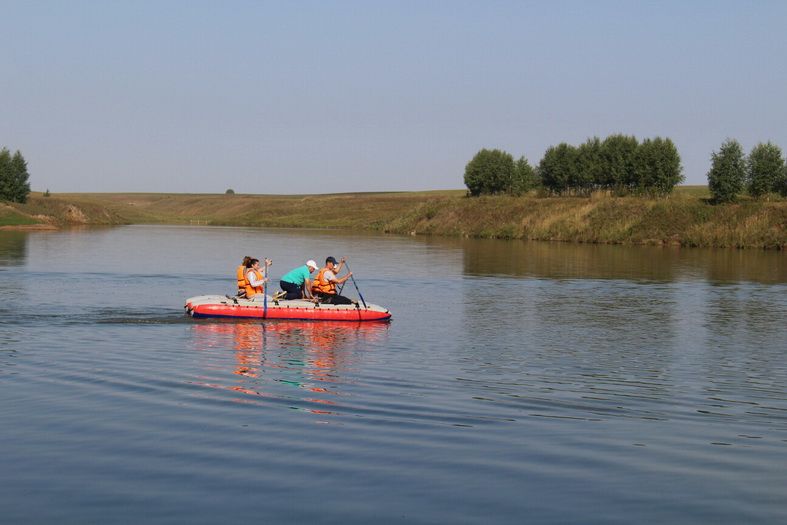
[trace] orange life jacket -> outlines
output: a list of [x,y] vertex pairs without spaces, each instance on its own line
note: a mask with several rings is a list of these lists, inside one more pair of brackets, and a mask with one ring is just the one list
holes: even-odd
[[[251,298],[258,293],[263,293],[263,286],[252,287],[246,275],[244,275],[244,287],[246,294],[246,298]],[[255,273],[258,281],[263,280],[263,275],[261,272],[254,270],[250,270]]]
[[335,283],[327,280],[324,275],[329,268],[325,267],[320,269],[316,277],[312,282],[312,292],[315,293],[332,294],[336,294],[336,288]]
[[237,283],[238,293],[245,292],[246,286],[246,280],[245,273],[246,267],[243,265],[239,265],[236,271]]

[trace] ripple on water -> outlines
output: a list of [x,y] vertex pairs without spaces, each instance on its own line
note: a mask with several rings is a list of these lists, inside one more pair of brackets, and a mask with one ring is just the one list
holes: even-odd
[[[778,342],[786,337],[784,285],[743,281],[721,285],[704,281],[705,264],[675,269],[656,252],[612,251],[640,263],[658,259],[644,277],[636,264],[614,272],[621,260],[595,259],[604,247],[581,250],[568,262],[565,247],[514,249],[512,244],[452,242],[421,238],[360,240],[329,234],[140,227],[120,230],[121,234],[72,235],[62,243],[32,239],[29,258],[2,274],[17,281],[16,290],[4,290],[0,344],[0,452],[5,482],[0,501],[7,522],[98,522],[123,510],[129,521],[300,521],[353,523],[378,521],[520,523],[524,515],[534,522],[783,522],[787,517],[783,503],[787,372]],[[198,293],[225,293],[233,285],[225,253],[248,246],[286,246],[295,261],[304,253],[374,253],[374,258],[355,264],[366,299],[377,296],[395,312],[393,323],[362,325],[197,321],[183,315],[182,300]],[[202,261],[192,274],[161,270],[185,259]],[[55,247],[61,265],[52,274],[39,263]],[[113,297],[95,290],[117,289]],[[166,255],[151,253],[152,242]]]

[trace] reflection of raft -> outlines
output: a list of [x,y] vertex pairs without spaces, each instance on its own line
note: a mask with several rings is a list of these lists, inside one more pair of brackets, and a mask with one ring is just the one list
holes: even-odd
[[251,301],[241,298],[216,295],[206,295],[187,299],[185,306],[187,313],[196,318],[212,317],[304,320],[333,321],[388,321],[391,317],[390,312],[383,307],[367,303],[363,304],[341,305],[317,304],[302,300],[280,300],[275,302],[269,296],[266,307],[263,301]]

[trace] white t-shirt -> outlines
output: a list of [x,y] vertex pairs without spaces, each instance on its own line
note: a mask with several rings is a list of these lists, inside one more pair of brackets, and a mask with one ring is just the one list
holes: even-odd
[[325,279],[329,282],[336,280],[336,275],[330,270],[325,269],[327,270],[323,273],[324,280]]
[[251,270],[247,273],[247,277],[252,287],[262,287],[265,281],[261,280],[257,280],[257,275],[256,271]]

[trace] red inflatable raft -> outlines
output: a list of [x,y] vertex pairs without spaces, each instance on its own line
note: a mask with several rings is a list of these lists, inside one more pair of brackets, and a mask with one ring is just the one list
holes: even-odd
[[317,304],[303,300],[282,300],[274,301],[269,295],[266,306],[265,301],[251,301],[246,299],[228,296],[210,295],[192,297],[186,301],[185,308],[188,314],[196,318],[207,318],[212,317],[245,319],[246,318],[292,320],[339,321],[386,321],[391,319],[391,313],[383,307],[369,303],[345,305]]

